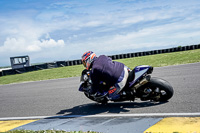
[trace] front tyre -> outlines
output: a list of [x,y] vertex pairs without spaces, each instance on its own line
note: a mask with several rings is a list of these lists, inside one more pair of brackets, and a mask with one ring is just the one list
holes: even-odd
[[92,95],[91,97],[88,93],[84,93],[86,97],[93,101],[103,104],[107,104],[108,100],[104,97],[105,98],[101,97],[103,98],[97,98],[95,99]]
[[174,91],[172,86],[165,80],[158,78],[151,78],[151,80],[143,86],[144,90],[142,91],[146,92],[144,91],[149,89],[151,91],[149,95],[148,96],[149,100],[158,101],[164,102],[169,100],[173,95]]

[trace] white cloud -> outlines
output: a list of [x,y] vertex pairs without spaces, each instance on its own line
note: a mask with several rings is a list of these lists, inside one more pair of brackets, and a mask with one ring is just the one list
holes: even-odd
[[37,45],[29,45],[28,47],[24,49],[24,51],[29,52],[36,52],[41,51],[41,47]]
[[43,49],[47,49],[59,47],[63,47],[65,44],[64,40],[60,39],[54,40],[56,39],[51,38],[50,34],[48,33],[52,31],[52,29],[51,28],[45,27],[45,24],[39,23],[29,19],[25,18],[22,20],[18,18],[7,18],[8,22],[6,25],[5,23],[3,24],[7,26],[1,26],[2,30],[2,34],[6,35],[5,41],[0,43],[3,45],[0,45],[0,52],[2,53],[9,52],[13,55],[19,53],[25,53],[34,52],[43,51]]
[[92,41],[85,42],[87,47],[95,50],[102,54],[108,53],[111,51],[118,51],[122,50],[131,49],[137,51],[137,49],[143,49],[159,47],[159,48],[169,46],[167,47],[172,47],[181,45],[185,45],[198,44],[200,40],[199,38],[200,32],[200,28],[199,19],[196,19],[192,21],[188,21],[188,19],[186,19],[179,22],[168,23],[160,25],[155,25],[148,27],[143,28],[137,31],[130,31],[123,34],[116,33],[110,35],[93,38]]
[[155,0],[151,1],[132,1],[129,0],[125,1],[95,1],[79,2],[75,1],[59,2],[55,3],[51,1],[45,7],[39,8],[30,7],[33,11],[27,13],[34,13],[32,14],[25,14],[26,10],[21,9],[20,13],[25,13],[20,15],[19,12],[12,11],[13,15],[5,15],[0,17],[0,56],[13,56],[23,54],[31,54],[33,59],[40,55],[42,58],[59,60],[61,58],[71,59],[72,58],[79,57],[80,53],[89,50],[93,50],[99,53],[104,54],[114,51],[126,51],[126,49],[130,49],[135,50],[145,48],[149,48],[167,46],[176,46],[183,42],[186,46],[200,41],[199,36],[200,27],[199,20],[200,22],[199,8],[200,2],[193,0],[189,2],[179,0],[175,1],[171,0],[167,1],[162,0],[160,1]]
[[65,44],[64,40],[60,40],[56,41],[53,39],[49,39],[51,40],[41,40],[41,41],[38,45],[42,47],[48,48],[55,47],[63,47]]
[[30,39],[30,40],[26,38],[7,38],[5,42],[4,41],[4,45],[0,47],[0,52],[5,52],[7,51],[17,53],[33,52],[37,52],[40,51],[44,48],[48,49],[50,48],[63,47],[65,44],[66,43],[62,40],[55,41],[54,39],[44,40],[43,38],[40,42],[40,40],[34,40]]

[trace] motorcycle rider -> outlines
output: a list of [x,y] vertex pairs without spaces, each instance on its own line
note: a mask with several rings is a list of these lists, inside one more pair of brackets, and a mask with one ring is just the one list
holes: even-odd
[[99,86],[99,84],[103,82],[104,84],[105,82],[106,86],[113,87],[109,89],[109,98],[113,100],[115,100],[119,98],[119,93],[123,88],[126,84],[128,77],[128,67],[127,67],[122,63],[114,61],[112,61],[112,59],[104,55],[100,55],[98,58],[95,53],[91,51],[86,51],[82,56],[82,62],[84,66],[88,70],[90,70],[90,75],[92,82],[92,86],[90,90],[90,94],[95,94],[101,89]]

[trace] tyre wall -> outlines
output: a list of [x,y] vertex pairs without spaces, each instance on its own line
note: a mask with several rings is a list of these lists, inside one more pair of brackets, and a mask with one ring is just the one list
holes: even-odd
[[[69,66],[78,65],[82,64],[81,59],[77,60],[61,61],[52,62],[36,65],[31,66],[17,69],[14,69],[4,70],[0,72],[0,76],[11,75],[15,74],[19,74],[27,72],[40,70],[54,68],[58,67],[62,67]],[[196,44],[198,45],[182,46],[172,48],[164,49],[155,50],[147,51],[132,53],[122,54],[116,55],[112,55],[108,56],[110,57],[114,60],[129,58],[137,57],[142,56],[154,55],[157,54],[168,53],[182,51],[192,50],[196,49],[200,49],[200,44]]]

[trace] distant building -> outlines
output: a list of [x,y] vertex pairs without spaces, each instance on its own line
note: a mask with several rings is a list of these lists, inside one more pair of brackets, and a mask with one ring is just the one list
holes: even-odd
[[30,66],[30,60],[28,55],[24,56],[22,56],[10,57],[11,65],[12,69],[24,68],[25,67]]

